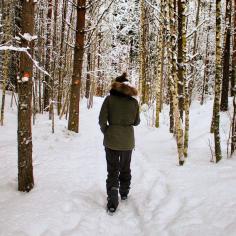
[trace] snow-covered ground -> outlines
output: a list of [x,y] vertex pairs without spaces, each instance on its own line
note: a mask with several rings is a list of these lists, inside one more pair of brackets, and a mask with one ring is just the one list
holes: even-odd
[[[67,131],[67,122],[63,120],[56,120],[56,133],[51,135],[51,125],[47,115],[38,115],[33,131],[33,150],[35,185],[34,189],[29,193],[21,193],[17,191],[17,143],[16,139],[17,127],[17,118],[16,107],[11,108],[7,105],[4,126],[0,128],[0,236],[81,236],[105,235],[182,236],[236,236],[236,158],[226,159],[226,147],[229,125],[229,119],[227,114],[222,114],[222,124],[221,131],[224,159],[218,164],[210,163],[211,155],[209,140],[212,140],[209,130],[212,111],[212,101],[201,107],[196,103],[192,104],[189,150],[189,155],[186,165],[179,167],[176,153],[176,144],[174,138],[168,131],[168,112],[166,108],[161,117],[161,128],[158,129],[147,127],[144,117],[141,125],[136,128],[136,148],[133,154],[132,165],[132,188],[128,201],[120,203],[116,214],[111,216],[105,212],[106,201],[105,181],[106,177],[106,165],[102,143],[102,138],[98,125],[98,113],[103,99],[95,98],[93,110],[86,110],[86,101],[81,101],[80,134],[75,134]],[[8,105],[11,96],[7,96]]]

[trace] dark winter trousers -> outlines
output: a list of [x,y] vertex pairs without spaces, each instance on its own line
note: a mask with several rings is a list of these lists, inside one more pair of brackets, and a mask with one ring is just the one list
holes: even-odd
[[106,153],[107,167],[107,171],[108,173],[106,183],[108,198],[114,198],[115,201],[118,201],[118,188],[120,193],[121,194],[128,194],[129,192],[131,180],[131,173],[130,164],[131,160],[132,150],[126,151],[120,151],[114,150],[107,148],[105,148]]

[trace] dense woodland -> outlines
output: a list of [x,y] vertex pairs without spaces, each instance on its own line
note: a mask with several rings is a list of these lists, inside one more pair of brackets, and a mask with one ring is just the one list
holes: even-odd
[[[169,131],[176,137],[179,164],[183,165],[188,155],[189,125],[189,114],[191,103],[196,100],[203,105],[207,99],[214,99],[214,105],[212,109],[212,124],[209,130],[214,137],[214,159],[216,163],[222,159],[219,128],[220,124],[220,112],[227,112],[232,109],[230,142],[231,146],[231,155],[234,151],[236,143],[236,99],[235,88],[236,66],[236,0],[132,0],[93,0],[0,0],[0,62],[0,78],[2,95],[0,99],[1,111],[0,121],[2,126],[7,119],[4,115],[6,93],[8,89],[12,95],[11,105],[18,105],[18,177],[19,183],[18,187],[20,191],[30,191],[34,185],[32,161],[32,134],[34,127],[30,124],[35,122],[39,113],[47,114],[51,121],[52,133],[56,130],[55,116],[61,119],[68,119],[68,130],[79,133],[79,127],[84,125],[79,122],[80,112],[79,107],[80,99],[87,99],[87,109],[92,109],[94,96],[103,97],[108,94],[112,80],[123,72],[127,73],[131,83],[139,89],[139,100],[141,112],[149,112],[149,126],[160,127],[159,116],[164,106],[169,106]],[[233,109],[229,106],[230,97],[233,97]]]

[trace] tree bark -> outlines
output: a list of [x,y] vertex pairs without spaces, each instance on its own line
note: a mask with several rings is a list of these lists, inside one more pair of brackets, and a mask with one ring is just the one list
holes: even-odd
[[220,122],[220,98],[221,78],[222,71],[221,64],[221,14],[221,0],[216,0],[216,60],[215,65],[216,63],[215,82],[215,95],[213,113],[212,125],[214,133],[215,149],[215,153],[216,163],[220,161],[222,157],[221,151],[220,134],[219,128]]
[[156,114],[155,127],[158,128],[159,126],[159,117],[162,107],[163,97],[162,99],[163,93],[163,83],[164,63],[165,50],[166,36],[166,28],[167,6],[166,2],[162,0],[161,3],[161,13],[163,16],[163,22],[161,26],[160,27],[158,40],[157,51],[157,82],[156,101]]
[[[3,80],[2,87],[2,95],[1,108],[0,121],[0,125],[3,126],[4,120],[5,100],[6,96],[7,82],[9,79],[10,51],[8,50],[6,50],[2,52],[2,58],[4,59],[2,63],[2,76]],[[3,13],[3,37],[2,44],[7,43],[12,40],[11,29],[11,24],[10,13],[12,6],[11,1],[9,1],[4,3],[4,7],[5,11]]]
[[84,47],[85,25],[86,4],[86,0],[78,0],[77,3],[77,15],[76,36],[75,41],[74,56],[73,71],[71,88],[70,101],[69,119],[68,124],[68,129],[77,133],[79,132],[79,112],[80,96],[80,92],[82,73],[83,58],[84,52]]
[[61,34],[60,50],[59,65],[59,71],[58,78],[59,76],[58,83],[58,88],[57,105],[57,110],[59,116],[61,111],[62,105],[63,85],[63,77],[62,68],[64,65],[63,63],[65,62],[64,47],[65,30],[67,14],[67,10],[68,2],[67,0],[63,0],[63,13],[62,17]]
[[229,84],[230,72],[229,74],[230,66],[230,47],[231,27],[231,9],[232,11],[231,4],[231,0],[227,0],[226,3],[226,21],[225,19],[226,24],[224,42],[223,62],[223,77],[222,84],[221,101],[220,110],[223,111],[227,111],[228,109],[228,100]]
[[235,15],[236,9],[236,0],[233,0],[233,5],[234,13],[233,18],[234,16],[233,21],[233,26],[231,30],[232,30],[233,40],[233,45],[232,62],[232,68],[231,85],[231,96],[234,96],[235,95],[235,91],[233,90],[235,90],[236,78],[236,36],[235,38],[236,30],[236,13]]
[[[208,25],[207,30],[207,38],[206,43],[205,56],[204,69],[204,73],[202,89],[201,101],[200,104],[203,105],[205,97],[205,93],[206,94],[208,93],[208,89],[209,73],[209,56],[210,52],[209,47],[210,29],[210,25]],[[212,7],[212,3],[210,2],[209,12],[208,15],[209,19],[210,19]]]
[[145,1],[143,0],[141,0],[140,4],[141,9],[140,22],[140,35],[139,54],[140,66],[140,70],[139,77],[140,75],[139,82],[139,87],[141,98],[141,104],[147,104],[148,102],[148,98],[146,88],[146,67],[147,63],[146,58],[147,58],[146,41],[147,29],[147,25],[145,25],[146,19],[146,14]]
[[[186,53],[186,31],[184,27],[186,27],[186,22],[185,24],[186,17],[184,16],[185,12],[185,1],[181,0],[178,0],[178,47],[178,94],[179,104],[180,116],[183,122],[184,104],[184,98],[185,78],[185,66],[184,64],[186,59],[184,58]],[[185,37],[185,42],[184,40]]]
[[[194,82],[195,84],[195,72],[196,70],[194,65],[192,65],[191,68],[191,73],[192,77],[189,83],[189,89],[188,87],[189,93],[189,101],[191,104],[193,90],[195,85]],[[197,0],[197,8],[195,28],[196,26],[196,29],[199,23],[200,15],[201,0]],[[194,37],[193,54],[191,55],[195,55],[197,50],[197,38],[198,34],[197,29],[194,33]],[[191,62],[194,63],[194,62],[195,61]]]
[[[89,97],[91,86],[91,66],[92,62],[91,47],[92,47],[91,44],[93,42],[91,42],[88,47],[87,52],[87,70],[86,81],[85,96],[88,100],[89,98]],[[89,14],[88,12],[90,18],[88,24],[87,28],[88,27],[89,28],[91,27],[91,23],[92,13],[93,15],[92,7],[90,7],[89,12]],[[89,0],[89,5],[93,4],[92,3],[91,0]]]
[[170,35],[169,44],[170,44],[169,49],[169,60],[171,63],[170,84],[170,88],[173,101],[173,110],[175,126],[176,136],[177,148],[178,152],[179,164],[182,165],[184,164],[184,153],[183,132],[182,123],[179,110],[178,101],[178,81],[177,72],[176,55],[175,57],[176,51],[176,42],[175,44],[176,27],[174,13],[174,2],[173,0],[169,0],[169,30],[168,30]]
[[178,91],[179,105],[179,109],[180,117],[183,123],[184,117],[183,118],[184,113],[185,115],[184,139],[184,156],[187,157],[188,153],[189,128],[189,93],[186,75],[187,75],[186,68],[186,64],[187,42],[186,36],[187,26],[187,22],[185,13],[186,5],[186,0],[178,0],[178,31],[179,35],[178,40]]
[[[29,192],[33,188],[34,184],[33,172],[32,157],[32,133],[31,129],[32,105],[32,88],[33,66],[33,62],[25,52],[21,52],[20,57],[20,79],[18,82],[19,86],[19,90],[18,121],[18,191]],[[21,35],[27,33],[32,36],[34,32],[34,6],[35,4],[33,0],[22,0],[22,26]],[[21,46],[25,48],[30,47],[29,52],[32,56],[33,52],[33,41],[28,41],[22,38],[21,42]]]
[[[51,34],[52,28],[52,13],[53,11],[52,0],[49,0],[48,3],[47,23],[46,40],[46,55],[45,70],[50,73],[51,67],[51,52],[52,42],[51,38],[52,38]],[[45,75],[44,84],[44,110],[49,111],[50,90],[50,77],[49,75]]]
[[98,38],[98,47],[97,51],[98,49],[97,64],[97,71],[98,69],[97,76],[98,78],[96,92],[96,96],[98,96],[102,97],[103,95],[104,86],[105,86],[104,84],[105,82],[100,69],[101,65],[101,49],[102,37],[102,33],[103,32],[99,31],[97,36]]
[[[236,14],[234,14],[234,19],[233,21],[234,27],[232,27],[233,29],[233,47],[232,64],[232,79],[231,84],[233,96],[234,96],[233,101],[234,110],[232,122],[232,130],[231,147],[231,155],[233,154],[236,148],[236,90],[235,86],[236,74]],[[236,0],[234,0],[234,12],[236,12]]]

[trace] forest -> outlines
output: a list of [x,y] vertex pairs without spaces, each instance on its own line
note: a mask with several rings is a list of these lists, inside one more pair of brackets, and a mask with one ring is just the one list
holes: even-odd
[[[0,0],[0,187],[1,193],[0,208],[0,236],[107,235],[215,235],[235,235],[236,205],[235,177],[236,119],[236,0],[41,0]],[[121,204],[115,217],[108,216],[104,210],[106,198],[105,189],[106,170],[102,140],[103,136],[98,125],[98,117],[103,101],[109,93],[113,82],[121,73],[126,73],[129,83],[138,90],[137,100],[142,124],[135,129],[136,143],[132,159],[132,175],[131,196],[127,203]]]

